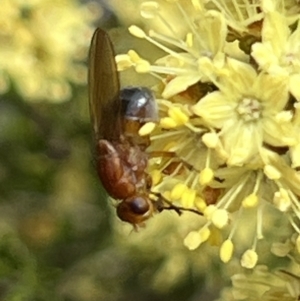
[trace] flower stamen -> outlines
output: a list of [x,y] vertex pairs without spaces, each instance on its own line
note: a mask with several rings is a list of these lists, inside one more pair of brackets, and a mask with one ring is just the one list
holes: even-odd
[[260,118],[261,114],[261,106],[260,102],[253,98],[245,97],[239,104],[237,108],[237,111],[240,116],[240,118],[244,120],[246,122],[257,120]]
[[148,35],[141,29],[135,25],[131,25],[129,28],[129,32],[136,37],[143,39],[145,39],[162,50],[176,58],[183,61],[187,64],[189,64],[193,66],[194,64],[193,60],[189,59],[187,59],[183,56],[174,51],[160,43],[153,39]]

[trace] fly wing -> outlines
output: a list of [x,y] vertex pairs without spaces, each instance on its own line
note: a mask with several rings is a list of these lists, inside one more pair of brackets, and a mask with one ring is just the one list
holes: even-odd
[[117,69],[115,61],[115,55],[112,43],[107,33],[98,27],[95,32],[92,39],[89,56],[89,74],[88,78],[90,111],[94,134],[96,140],[102,139],[111,140],[118,140],[121,133],[121,102],[119,97],[120,87]]

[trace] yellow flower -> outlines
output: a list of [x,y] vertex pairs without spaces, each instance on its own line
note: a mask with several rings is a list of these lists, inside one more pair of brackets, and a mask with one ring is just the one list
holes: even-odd
[[287,84],[284,77],[268,75],[262,72],[258,74],[250,65],[228,58],[227,60],[228,70],[224,70],[224,75],[219,76],[219,82],[215,81],[213,83],[220,89],[213,92],[200,99],[197,104],[192,107],[192,111],[203,119],[207,127],[211,127],[217,130],[221,130],[218,134],[222,146],[222,150],[226,152],[226,162],[228,166],[244,165],[249,163],[253,160],[257,160],[264,143],[274,147],[283,146],[292,146],[296,144],[296,133],[291,122],[292,115],[290,111],[285,111],[284,109],[288,101],[288,95]]
[[[196,209],[203,214],[201,228],[191,225],[183,244],[193,251],[205,242],[220,246],[220,256],[223,263],[231,260],[234,251],[240,249],[242,266],[253,269],[259,260],[257,245],[270,231],[275,220],[289,221],[296,233],[300,234],[300,208],[299,204],[300,190],[300,175],[297,169],[300,165],[300,122],[299,105],[291,83],[295,81],[294,75],[299,74],[299,30],[297,24],[300,8],[295,1],[278,1],[266,0],[257,2],[249,1],[207,1],[205,5],[200,1],[173,1],[174,8],[181,12],[182,18],[176,23],[167,21],[157,1],[143,2],[141,16],[162,19],[170,35],[161,34],[152,30],[148,33],[134,25],[128,28],[134,36],[147,40],[167,53],[152,64],[134,50],[116,57],[120,71],[133,66],[138,73],[150,73],[159,80],[154,88],[159,109],[160,121],[150,134],[151,145],[147,151],[162,155],[149,160],[148,170],[153,177],[153,192],[161,194],[169,201],[184,207]],[[267,41],[276,55],[258,52],[258,48],[265,49]],[[290,56],[288,67],[281,59],[293,50],[294,55]],[[185,28],[184,39],[176,34],[177,23],[181,30]],[[247,243],[239,246],[240,233],[247,238]],[[194,7],[193,14],[188,14],[190,7]],[[278,234],[273,231],[271,241]],[[285,72],[273,72],[279,68]],[[273,65],[267,62],[273,59]]]
[[[262,30],[262,42],[255,43],[252,47],[252,55],[262,70],[264,70],[270,74],[277,74],[287,78],[289,85],[289,90],[296,99],[300,102],[300,26],[297,21],[293,24],[289,24],[288,17],[276,11],[267,12],[264,20]],[[295,29],[291,29],[291,27],[296,27]]]
[[4,93],[12,87],[27,101],[51,101],[58,102],[70,99],[72,92],[71,83],[82,84],[86,82],[86,68],[84,62],[90,38],[93,30],[91,24],[94,19],[100,15],[100,9],[95,5],[80,5],[78,1],[64,0],[60,1],[40,0],[29,1],[23,0],[2,0],[1,4],[0,17],[0,71],[0,93]]
[[[210,10],[204,14],[200,14],[201,18],[198,22],[197,27],[197,31],[192,30],[186,34],[186,41],[177,41],[151,30],[148,35],[139,28],[135,26],[130,26],[129,31],[137,37],[145,39],[151,42],[170,54],[158,60],[154,66],[143,60],[135,60],[130,52],[129,59],[139,72],[155,72],[161,74],[166,74],[172,76],[165,86],[162,95],[165,98],[169,98],[185,90],[190,86],[200,81],[208,81],[205,73],[199,68],[198,64],[202,57],[209,58],[216,67],[223,66],[224,56],[223,49],[226,41],[227,29],[224,17],[219,12]],[[160,40],[164,42],[170,43],[182,50],[178,53],[155,41]],[[218,32],[218,36],[213,36],[209,33],[213,32]],[[123,60],[127,61],[129,57],[123,57]],[[151,4],[156,2],[152,1]]]

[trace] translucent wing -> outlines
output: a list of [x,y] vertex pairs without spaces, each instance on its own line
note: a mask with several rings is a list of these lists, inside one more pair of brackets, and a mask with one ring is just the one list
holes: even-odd
[[121,133],[121,122],[120,118],[121,110],[121,102],[119,96],[120,87],[117,69],[115,61],[115,55],[112,43],[107,33],[99,28],[95,32],[93,36],[90,48],[89,61],[89,75],[88,79],[90,112],[93,126],[94,135],[96,140],[102,139],[113,140],[118,140]]

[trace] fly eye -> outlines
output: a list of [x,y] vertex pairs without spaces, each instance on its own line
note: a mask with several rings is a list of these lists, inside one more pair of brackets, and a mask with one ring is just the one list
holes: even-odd
[[124,221],[134,224],[138,224],[149,218],[150,215],[152,214],[153,208],[152,202],[147,198],[140,196],[136,196],[134,197],[128,198],[122,201],[117,207],[117,213],[119,218]]
[[150,208],[149,201],[146,199],[142,197],[134,197],[133,199],[132,197],[128,203],[128,205],[132,212],[136,214],[140,214],[142,215],[146,213],[149,209]]
[[128,87],[123,89],[122,89],[120,93],[120,97],[122,101],[122,114],[127,118],[133,120],[139,120],[143,122],[152,121],[158,121],[158,112],[156,102],[153,94],[148,88],[144,87]]

